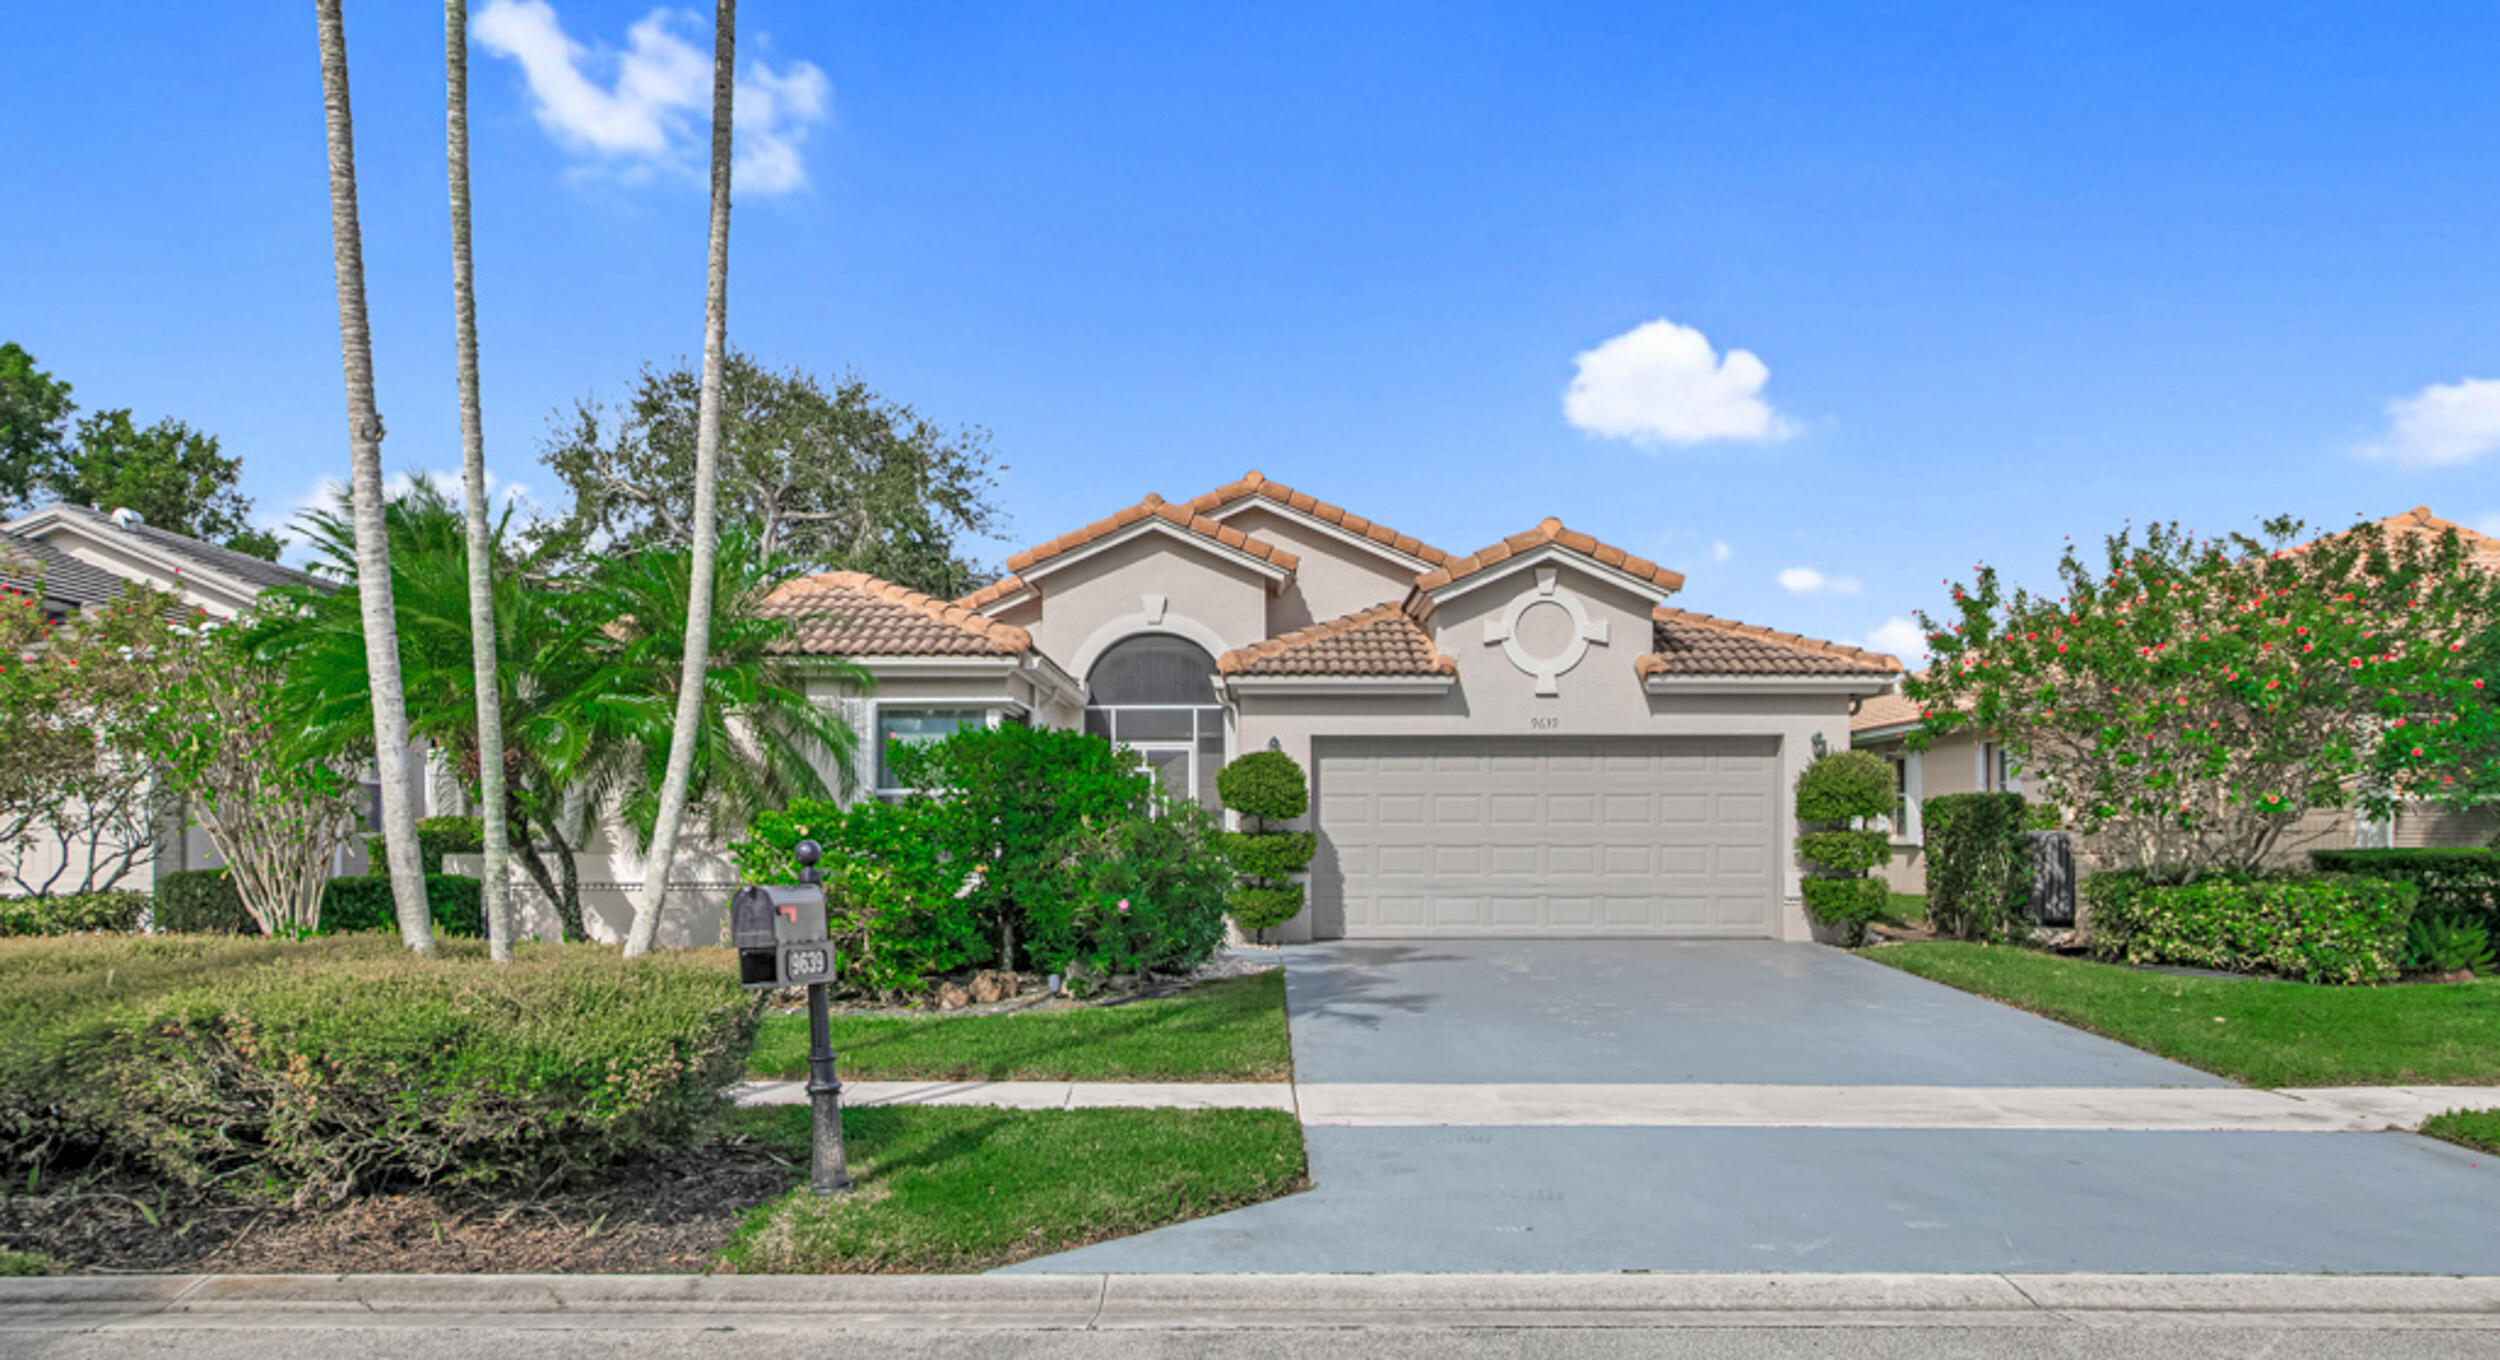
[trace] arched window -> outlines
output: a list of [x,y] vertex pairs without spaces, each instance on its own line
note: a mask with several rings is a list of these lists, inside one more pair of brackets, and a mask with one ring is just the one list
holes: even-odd
[[1096,661],[1087,675],[1086,730],[1137,750],[1172,794],[1215,808],[1215,774],[1224,759],[1223,713],[1215,694],[1216,665],[1206,651],[1184,638],[1166,634],[1139,634],[1115,644]]

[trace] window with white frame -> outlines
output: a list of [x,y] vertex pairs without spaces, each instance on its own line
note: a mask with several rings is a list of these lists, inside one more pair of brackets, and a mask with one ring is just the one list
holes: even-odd
[[1226,753],[1225,717],[1215,691],[1216,662],[1202,649],[1186,639],[1170,634],[1139,634],[1113,645],[1090,667],[1084,730],[1135,750],[1171,794],[1212,809],[1217,806],[1215,779]]
[[1986,742],[1981,745],[1981,791],[1988,792],[2021,793],[2022,789],[2019,767],[2001,743]]
[[988,720],[985,710],[974,708],[921,708],[880,706],[876,713],[875,788],[880,795],[898,795],[912,791],[901,785],[892,765],[892,754],[897,745],[918,745],[942,740],[962,728],[984,726]]
[[1893,772],[1895,787],[1895,798],[1889,820],[1889,830],[1895,843],[1911,840],[1911,755],[1905,752],[1896,752],[1886,758]]

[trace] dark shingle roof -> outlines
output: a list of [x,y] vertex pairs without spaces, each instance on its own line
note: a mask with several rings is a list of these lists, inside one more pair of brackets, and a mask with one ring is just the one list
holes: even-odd
[[1455,659],[1438,652],[1426,630],[1394,602],[1379,605],[1223,654],[1218,663],[1219,670],[1228,675],[1279,676],[1409,677],[1455,674]]
[[762,616],[789,620],[791,627],[777,649],[800,654],[862,657],[1022,655],[1031,649],[1031,639],[1024,630],[862,573],[845,571],[798,578],[778,586],[758,608]]
[[1639,659],[1635,666],[1639,675],[1744,676],[1824,675],[1829,676],[1893,676],[1903,669],[1894,657],[1835,643],[1664,606],[1653,610],[1653,650]]
[[260,590],[281,586],[328,585],[310,574],[215,544],[145,523],[116,525],[109,516],[93,509],[64,503],[54,507],[61,513],[112,533],[127,533],[163,553]]
[[40,584],[45,605],[60,610],[98,606],[118,597],[126,586],[121,577],[93,566],[40,541],[0,530],[0,586],[24,594],[33,594]]

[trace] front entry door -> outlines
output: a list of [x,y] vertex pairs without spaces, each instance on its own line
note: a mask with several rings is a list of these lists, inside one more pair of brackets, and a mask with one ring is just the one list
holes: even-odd
[[1190,745],[1145,745],[1136,748],[1147,766],[1156,776],[1165,792],[1182,801],[1193,801],[1196,797],[1193,763],[1194,751]]

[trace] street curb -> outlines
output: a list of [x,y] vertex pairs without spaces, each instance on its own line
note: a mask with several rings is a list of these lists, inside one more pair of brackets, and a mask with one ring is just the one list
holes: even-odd
[[1818,1325],[2063,1326],[2155,1321],[2168,1325],[2289,1326],[2390,1325],[2500,1331],[2500,1277],[2409,1276],[2008,1274],[1667,1274],[884,1276],[443,1275],[70,1277],[0,1280],[0,1330],[485,1327],[632,1330],[835,1328],[851,1330],[1384,1327],[1435,1328],[1758,1326]]

